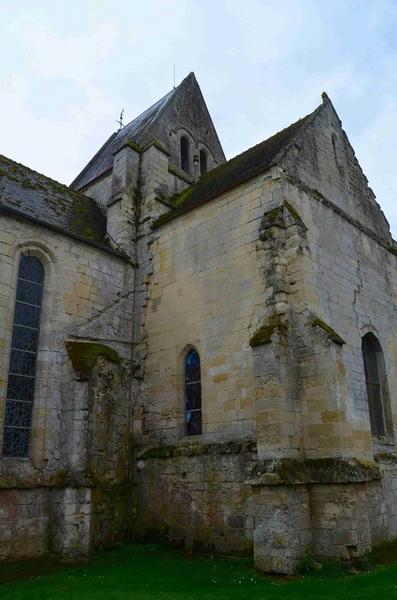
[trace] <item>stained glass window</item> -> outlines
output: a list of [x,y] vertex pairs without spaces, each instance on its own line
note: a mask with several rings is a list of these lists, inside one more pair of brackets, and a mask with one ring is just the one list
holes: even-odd
[[202,420],[201,397],[201,382],[200,357],[194,349],[190,349],[185,358],[185,366],[184,370],[185,384],[185,429],[186,435],[202,434]]
[[24,458],[28,456],[29,450],[37,354],[44,279],[44,269],[38,257],[25,256],[20,259],[18,274],[9,370],[5,413],[3,451],[4,456]]

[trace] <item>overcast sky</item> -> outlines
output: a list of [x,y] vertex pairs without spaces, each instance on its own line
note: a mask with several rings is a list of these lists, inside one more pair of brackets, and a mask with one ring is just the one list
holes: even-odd
[[195,71],[228,159],[313,110],[321,101],[320,94],[325,89],[331,98],[371,185],[397,237],[397,173],[396,164],[397,114],[397,0],[188,0],[71,0],[67,1],[0,0],[0,152],[64,183],[69,183],[117,126],[115,122],[121,109],[125,108],[125,122],[132,119],[172,88],[174,63],[177,83],[191,71]]

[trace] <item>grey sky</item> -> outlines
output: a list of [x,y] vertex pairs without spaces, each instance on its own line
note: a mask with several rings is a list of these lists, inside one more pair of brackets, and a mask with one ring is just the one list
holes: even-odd
[[337,110],[362,166],[397,238],[397,175],[395,164],[397,129],[397,0],[348,0],[327,2],[307,0],[204,0],[88,1],[46,1],[0,0],[0,152],[62,182],[69,183],[114,129],[120,109],[124,107],[126,121],[130,120],[171,89],[174,63],[178,82],[191,71],[195,71],[228,158],[273,134],[313,109],[321,102],[320,93],[326,89]]

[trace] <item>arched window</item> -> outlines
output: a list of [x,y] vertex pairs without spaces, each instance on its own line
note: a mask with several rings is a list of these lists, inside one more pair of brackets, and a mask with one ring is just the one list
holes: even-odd
[[180,151],[181,169],[187,173],[190,173],[190,154],[189,141],[186,136],[182,136],[180,140]]
[[332,145],[333,149],[335,162],[337,166],[339,169],[343,169],[343,155],[340,143],[340,141],[334,132],[331,137],[332,141]]
[[184,390],[185,412],[185,431],[186,435],[202,434],[202,420],[201,397],[201,381],[200,358],[196,350],[192,349],[186,354],[184,366]]
[[200,174],[201,176],[207,173],[207,154],[204,150],[200,150]]
[[38,346],[41,306],[42,302],[44,278],[44,269],[39,259],[32,256],[23,256],[19,264],[13,326],[5,412],[3,447],[3,455],[10,457],[28,457],[29,451],[36,367],[36,361]]
[[372,333],[367,333],[362,340],[362,350],[364,363],[369,410],[371,429],[373,437],[382,437],[392,435],[392,429],[390,404],[383,353],[380,343]]

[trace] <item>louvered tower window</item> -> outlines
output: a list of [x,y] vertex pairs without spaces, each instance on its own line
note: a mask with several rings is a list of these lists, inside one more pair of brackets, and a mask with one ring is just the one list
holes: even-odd
[[207,172],[207,154],[204,150],[200,150],[200,174],[201,176],[206,174]]
[[190,173],[190,146],[189,141],[186,136],[182,136],[180,140],[180,155],[181,169],[187,173]]
[[5,413],[3,447],[3,456],[23,458],[28,457],[29,451],[36,368],[36,362],[38,346],[41,307],[43,294],[44,274],[43,266],[38,258],[29,256],[22,256],[19,265],[13,327]]
[[185,355],[184,376],[185,380],[184,384],[185,406],[185,431],[186,435],[202,434],[202,418],[201,395],[201,380],[200,357],[196,350],[192,349]]

